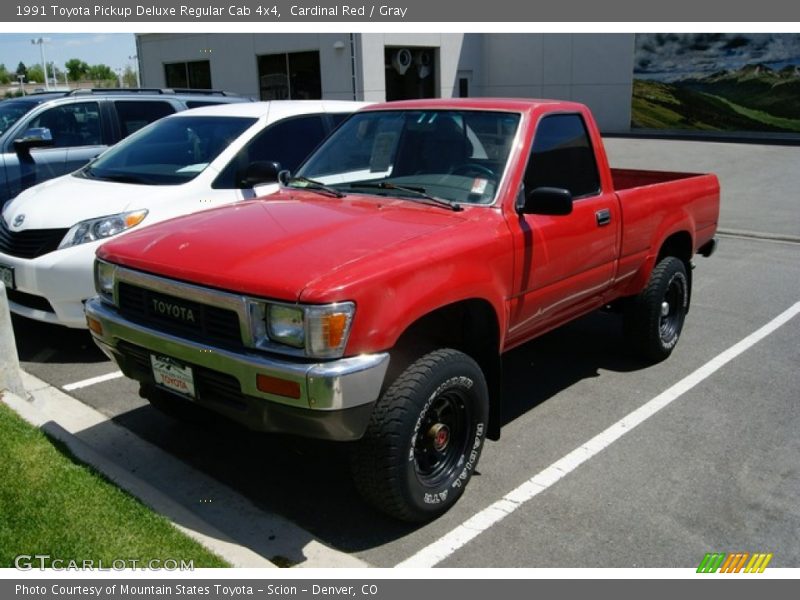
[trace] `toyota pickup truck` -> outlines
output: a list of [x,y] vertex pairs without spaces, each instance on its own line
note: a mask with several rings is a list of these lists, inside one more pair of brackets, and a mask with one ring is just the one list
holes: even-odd
[[437,99],[376,104],[351,116],[292,174],[280,173],[281,189],[277,194],[164,222],[100,246],[95,266],[96,297],[86,304],[87,323],[97,343],[128,376],[141,382],[141,395],[168,412],[194,403],[255,430],[350,442],[355,485],[370,504],[399,519],[422,522],[439,516],[457,501],[474,473],[486,438],[497,439],[500,432],[502,353],[589,312],[611,306],[619,307],[632,349],[645,360],[662,361],[674,350],[689,309],[694,255],[712,255],[719,212],[719,185],[715,175],[610,169],[596,123],[587,107],[572,102],[510,99]]

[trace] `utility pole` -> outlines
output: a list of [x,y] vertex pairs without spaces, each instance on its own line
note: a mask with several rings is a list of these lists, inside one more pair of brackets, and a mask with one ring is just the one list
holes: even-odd
[[138,61],[138,56],[139,55],[135,54],[127,57],[129,58],[127,59],[135,61],[136,83],[137,88],[141,88],[140,71]]

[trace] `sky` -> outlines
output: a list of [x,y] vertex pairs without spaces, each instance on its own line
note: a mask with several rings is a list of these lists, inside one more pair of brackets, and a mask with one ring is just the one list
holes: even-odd
[[75,57],[90,65],[105,64],[114,69],[123,69],[127,66],[135,67],[136,60],[128,58],[136,54],[134,33],[113,33],[109,34],[99,33],[28,33],[22,34],[0,33],[0,64],[4,64],[8,70],[14,71],[21,60],[26,66],[41,65],[41,54],[39,45],[32,44],[30,40],[42,38],[46,40],[44,45],[46,60],[54,63],[63,70],[65,62]]

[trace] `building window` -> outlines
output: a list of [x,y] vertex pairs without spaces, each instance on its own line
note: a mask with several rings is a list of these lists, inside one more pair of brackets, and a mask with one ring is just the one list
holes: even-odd
[[384,51],[386,98],[387,101],[436,97],[436,48],[418,48],[386,47]]
[[469,97],[469,79],[465,77],[461,77],[458,79],[459,93],[459,98],[465,98]]
[[321,99],[321,77],[319,51],[284,53],[258,56],[258,69],[260,93],[260,100],[306,99]]
[[166,87],[175,88],[212,89],[210,69],[210,61],[197,61],[170,63],[164,65]]

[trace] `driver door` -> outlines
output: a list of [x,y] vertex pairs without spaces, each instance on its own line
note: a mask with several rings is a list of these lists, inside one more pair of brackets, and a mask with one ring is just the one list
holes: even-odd
[[518,287],[511,305],[511,325],[508,342],[522,341],[600,305],[603,292],[612,284],[618,253],[618,238],[621,219],[616,193],[602,189],[591,141],[581,115],[568,113],[543,116],[538,125],[524,179],[524,193],[541,186],[567,189],[573,194],[572,214],[555,216],[531,214],[514,215],[511,219],[517,261]]

